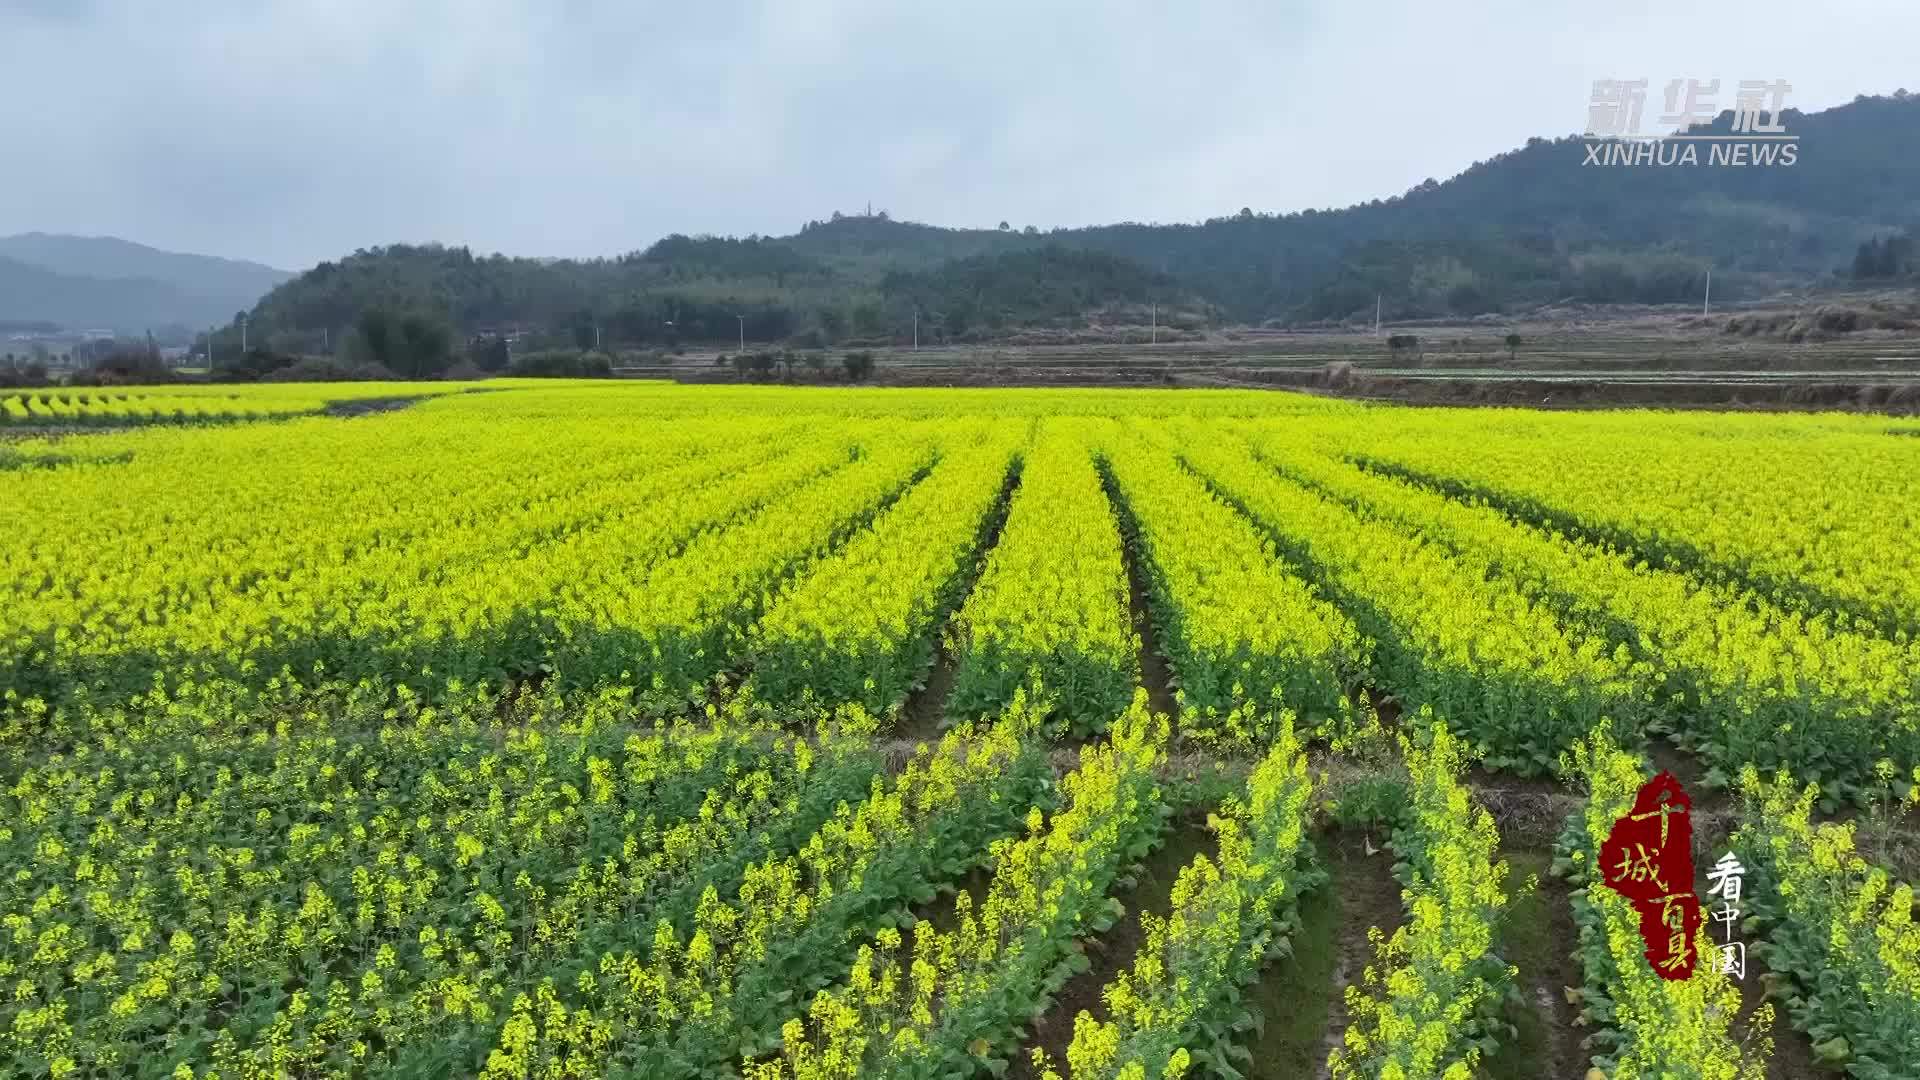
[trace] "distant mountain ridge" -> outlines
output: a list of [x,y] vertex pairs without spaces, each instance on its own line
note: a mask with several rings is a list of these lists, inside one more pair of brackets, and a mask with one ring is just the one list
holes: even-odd
[[295,275],[253,262],[166,251],[112,237],[87,237],[31,232],[0,238],[0,321],[49,321],[74,329],[107,329],[127,333],[172,326],[195,327],[228,323],[236,312],[249,309],[270,291]]
[[[1072,229],[952,228],[893,220],[883,212],[832,216],[784,237],[669,236],[646,250],[614,258],[564,261],[475,255],[465,248],[399,246],[358,251],[281,285],[259,303],[251,318],[292,349],[334,340],[368,307],[415,308],[452,320],[462,332],[536,328],[556,338],[655,345],[677,341],[902,340],[915,331],[948,340],[980,340],[1028,326],[1072,327],[1107,305],[1193,298],[1228,322],[1297,324],[1371,319],[1378,303],[1387,320],[1519,311],[1559,302],[1655,304],[1698,301],[1710,272],[1716,298],[1755,297],[1848,275],[1860,245],[1903,231],[1920,233],[1920,96],[1903,91],[1812,113],[1787,110],[1778,117],[1799,140],[1794,166],[1589,167],[1583,137],[1537,138],[1442,181],[1428,180],[1400,195],[1330,211],[1240,212],[1190,224],[1121,223]],[[1121,263],[1027,256],[1038,248],[1098,253]],[[1730,110],[1688,133],[1733,137]],[[1061,301],[1084,305],[1080,318],[1061,314]]]

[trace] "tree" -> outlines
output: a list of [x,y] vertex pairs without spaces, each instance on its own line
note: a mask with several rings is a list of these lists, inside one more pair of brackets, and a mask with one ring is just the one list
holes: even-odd
[[[76,383],[83,382],[87,385],[132,384],[154,384],[174,381],[175,374],[142,339],[100,343],[102,349],[85,372],[77,372],[71,377]],[[57,359],[70,354],[56,354]]]
[[1012,230],[1009,222],[1003,219],[998,226],[998,230],[1002,232],[1008,232]]
[[732,357],[731,362],[738,376],[744,379],[764,380],[770,378],[780,362],[780,355],[770,351],[764,350],[751,353],[742,353]]
[[351,334],[346,351],[355,362],[380,365],[405,378],[416,379],[430,378],[444,371],[451,363],[451,332],[445,323],[432,316],[418,312],[399,313],[383,307],[372,307],[362,312]]
[[507,369],[511,361],[511,353],[509,343],[505,337],[494,335],[477,338],[469,347],[469,357],[474,366],[484,372],[499,372]]
[[1879,238],[1874,236],[1857,248],[1852,267],[1852,276],[1856,279],[1866,279],[1880,276],[1881,254]]
[[1853,261],[1852,276],[1857,279],[1877,278],[1882,279],[1900,277],[1914,272],[1920,267],[1915,258],[1915,239],[1911,233],[1897,233],[1884,236],[1875,236],[1859,246]]
[[817,318],[825,343],[830,345],[842,341],[846,337],[847,321],[844,315],[836,308],[827,307],[819,310]]
[[1522,343],[1522,337],[1517,333],[1510,333],[1505,336],[1504,341],[1509,351],[1510,359],[1517,359],[1517,351]]
[[872,375],[875,365],[873,353],[863,350],[846,353],[843,358],[843,367],[850,382],[863,382]]
[[575,346],[583,351],[597,348],[598,329],[591,311],[583,311],[576,315],[572,328],[572,335]]

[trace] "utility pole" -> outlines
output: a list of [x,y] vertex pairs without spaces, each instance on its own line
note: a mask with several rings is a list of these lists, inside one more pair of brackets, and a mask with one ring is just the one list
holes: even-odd
[[243,358],[247,351],[247,318],[243,312],[239,317],[240,328],[241,332],[241,349]]
[[595,351],[601,351],[601,327],[596,323],[594,327],[594,345]]
[[1709,266],[1706,271],[1705,294],[1703,298],[1703,317],[1709,316],[1710,308],[1711,286],[1711,267]]
[[917,351],[919,344],[918,334],[919,316],[919,312],[916,305],[913,312],[913,349]]
[[1376,314],[1373,329],[1374,336],[1379,336],[1381,324],[1382,296],[1376,293]]
[[[1150,305],[1151,333],[1151,344],[1157,345],[1157,300]],[[1163,278],[1167,275],[1167,268],[1168,262],[1167,257],[1163,254],[1161,260],[1160,272]]]
[[739,323],[739,351],[744,354],[744,314],[735,316]]

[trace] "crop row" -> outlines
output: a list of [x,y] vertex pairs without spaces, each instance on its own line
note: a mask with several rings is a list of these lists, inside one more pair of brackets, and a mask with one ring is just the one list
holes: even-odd
[[1001,837],[1013,832],[1041,802],[1049,776],[1043,755],[1032,748],[1033,718],[1022,709],[978,734],[967,724],[946,735],[936,751],[924,745],[890,786],[876,778],[867,801],[841,809],[797,851],[749,866],[736,894],[708,887],[687,924],[660,918],[646,947],[604,954],[577,974],[563,968],[531,994],[519,996],[481,1075],[503,1077],[549,1075],[690,1076],[726,1071],[735,1061],[773,1049],[792,1006],[845,970],[855,940],[876,925],[906,920],[908,904],[930,900],[935,886],[957,879]]
[[727,723],[708,730],[629,736],[593,725],[590,709],[572,731],[532,728],[496,744],[448,730],[391,727],[374,740],[311,736],[274,744],[214,740],[160,755],[141,745],[50,762],[23,773],[5,793],[0,858],[9,869],[0,959],[11,991],[0,1007],[0,1057],[12,1075],[99,1074],[167,1077],[181,1064],[239,1074],[257,1068],[368,1069],[378,1062],[433,1071],[493,1045],[516,996],[667,921],[691,920],[707,887],[732,891],[755,860],[793,848],[870,785],[878,759],[852,744],[807,745]]
[[0,425],[60,425],[111,426],[166,422],[244,419],[276,419],[317,411],[325,402],[306,398],[269,399],[257,398],[221,398],[148,394],[131,396],[41,392],[0,397]]
[[[0,391],[0,425],[122,427],[151,423],[240,420],[280,420],[322,412],[329,404],[384,399],[424,399],[460,393],[477,387],[470,383],[365,382],[325,384],[225,384],[177,383],[146,387],[85,387]],[[539,385],[534,383],[501,381],[487,389]]]
[[1047,700],[1062,724],[1083,732],[1098,731],[1127,707],[1138,679],[1138,641],[1129,625],[1126,570],[1119,532],[1081,429],[1055,422],[1047,424],[1024,459],[1019,487],[1002,530],[979,579],[959,613],[952,634],[958,669],[947,711],[963,718],[999,711],[1021,687]]
[[1914,925],[1914,891],[1856,851],[1854,824],[1814,823],[1813,808],[1819,794],[1817,785],[1801,786],[1783,774],[1767,779],[1751,768],[1740,777],[1745,813],[1732,847],[1751,875],[1745,883],[1744,906],[1752,915],[1739,929],[1755,959],[1769,969],[1775,989],[1795,1027],[1807,1034],[1820,1064],[1869,1080],[1889,1080],[1910,1074],[1920,1055],[1920,926]]
[[806,575],[795,578],[753,627],[746,646],[753,669],[751,687],[759,697],[792,708],[832,708],[855,703],[874,714],[887,715],[897,709],[931,662],[939,623],[956,602],[1013,467],[1014,446],[1009,431],[989,429],[978,446],[952,445],[931,475]]
[[[1765,1041],[1750,1046],[1733,1027],[1740,1008],[1740,992],[1719,966],[1719,952],[1711,940],[1699,940],[1694,975],[1681,981],[1659,977],[1647,960],[1640,917],[1632,902],[1604,884],[1598,852],[1620,819],[1632,812],[1637,792],[1648,778],[1638,758],[1619,749],[1605,733],[1573,746],[1566,766],[1585,791],[1585,802],[1569,819],[1558,842],[1554,869],[1574,886],[1571,899],[1578,940],[1574,955],[1584,979],[1577,997],[1581,1024],[1596,1029],[1587,1042],[1592,1064],[1607,1076],[1620,1078],[1684,1076],[1710,1080],[1764,1080],[1769,1047]],[[1761,1014],[1753,1021],[1764,1029],[1770,1016]]]
[[1920,468],[1920,445],[1873,431],[1816,430],[1816,422],[1733,418],[1700,432],[1672,423],[1657,426],[1632,415],[1514,426],[1517,430],[1475,432],[1471,437],[1429,437],[1418,422],[1353,447],[1355,455],[1454,491],[1488,498],[1537,522],[1604,542],[1660,565],[1759,590],[1783,606],[1892,633],[1920,636],[1920,550],[1912,541],[1920,522],[1910,491],[1911,478]]
[[1421,711],[1401,745],[1409,777],[1409,806],[1391,840],[1408,920],[1389,937],[1370,928],[1377,955],[1364,980],[1345,990],[1350,1024],[1328,1062],[1333,1080],[1400,1077],[1466,1080],[1483,1057],[1512,1034],[1502,1015],[1515,972],[1496,952],[1500,925],[1511,903],[1507,863],[1495,860],[1501,837],[1486,809],[1476,803],[1461,779],[1466,759],[1465,748],[1429,710]]
[[[746,633],[765,608],[782,578],[801,572],[871,522],[876,514],[923,479],[938,461],[938,446],[912,433],[876,440],[851,464],[772,503],[736,525],[702,531],[670,558],[656,561],[615,588],[562,588],[557,594],[514,611],[541,611],[538,637],[507,648],[525,655],[549,655],[555,671],[566,679],[588,683],[626,683],[667,701],[681,699],[708,679],[730,668]],[[524,616],[505,625],[510,636],[524,633]],[[445,651],[463,655],[466,645],[456,642]]]
[[1142,912],[1143,943],[1130,969],[1119,974],[1101,991],[1109,1019],[1100,1021],[1084,1009],[1077,1017],[1067,1063],[1073,1080],[1117,1080],[1124,1077],[1233,1076],[1251,1060],[1240,1036],[1257,1021],[1239,999],[1264,965],[1291,955],[1291,936],[1299,927],[1299,899],[1325,883],[1327,874],[1314,865],[1308,832],[1314,788],[1303,747],[1288,716],[1276,731],[1271,749],[1252,771],[1243,798],[1230,799],[1208,822],[1218,836],[1218,860],[1200,855],[1179,873],[1166,917]]
[[261,538],[228,559],[220,547],[182,559],[200,569],[168,569],[165,560],[105,564],[87,578],[54,585],[44,579],[7,613],[18,668],[10,683],[23,692],[86,685],[110,699],[144,687],[155,670],[205,677],[245,678],[247,672],[350,670],[409,678],[427,670],[472,680],[510,672],[549,658],[561,611],[550,607],[558,596],[621,582],[712,528],[848,465],[849,445],[829,440],[770,457],[753,451],[656,458],[662,468],[635,478],[611,470],[576,492],[487,507],[498,485],[484,484],[474,498],[448,498],[427,526],[399,527],[377,542],[371,539],[390,517],[376,513],[364,527],[332,530],[332,543],[281,569],[271,566],[273,543]]
[[1312,727],[1344,713],[1349,689],[1359,681],[1366,667],[1366,652],[1355,625],[1275,556],[1275,545],[1177,463],[1169,450],[1152,442],[1117,434],[1106,441],[1103,460],[1123,512],[1132,525],[1160,636],[1177,675],[1184,730],[1237,741],[1265,737],[1259,726],[1279,707],[1294,709]]
[[1492,767],[1534,774],[1550,773],[1560,752],[1605,717],[1637,727],[1643,715],[1649,670],[1626,650],[1561,626],[1554,613],[1509,584],[1463,566],[1441,547],[1354,513],[1277,474],[1245,448],[1216,438],[1210,445],[1188,444],[1180,456],[1271,534],[1284,552],[1312,571],[1375,643],[1375,676],[1412,708],[1430,707],[1468,737],[1476,753]]
[[1649,725],[1705,757],[1724,787],[1744,764],[1767,769],[1784,766],[1834,797],[1863,793],[1883,760],[1905,773],[1920,761],[1920,648],[1842,629],[1731,590],[1629,560],[1605,549],[1515,523],[1495,509],[1457,501],[1346,465],[1295,441],[1266,438],[1259,443],[1282,471],[1367,515],[1444,546],[1453,559],[1478,574],[1510,582],[1532,600],[1550,607],[1568,627],[1583,628],[1627,649],[1656,672],[1657,688],[1648,704]]
[[1079,767],[1060,782],[1063,807],[1052,815],[1031,811],[1024,836],[996,841],[991,848],[993,876],[976,908],[971,892],[956,894],[956,924],[947,931],[924,919],[911,927],[909,944],[896,929],[881,929],[859,952],[843,984],[819,993],[784,1025],[778,1055],[747,1068],[749,1080],[854,1080],[858,1078],[913,1078],[919,1080],[971,1075],[990,1061],[1006,1061],[1023,1022],[1040,1011],[1063,982],[1087,963],[1076,941],[1111,925],[1118,911],[1107,893],[1118,876],[1156,847],[1170,811],[1155,776],[1169,738],[1166,718],[1149,715],[1143,696],[1115,722],[1107,739],[1083,750]]

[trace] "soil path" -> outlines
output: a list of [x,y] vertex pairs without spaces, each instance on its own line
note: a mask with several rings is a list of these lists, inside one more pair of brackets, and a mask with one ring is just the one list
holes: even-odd
[[1537,880],[1533,891],[1515,900],[1501,928],[1500,956],[1520,970],[1516,979],[1521,999],[1508,1017],[1518,1030],[1516,1037],[1483,1063],[1482,1074],[1490,1080],[1531,1080],[1535,1077],[1581,1077],[1591,1065],[1580,1045],[1586,1034],[1577,1025],[1578,1014],[1567,998],[1566,989],[1579,987],[1584,982],[1573,955],[1579,939],[1572,915],[1570,891],[1565,882],[1548,875],[1553,856],[1543,851],[1502,850],[1499,857],[1509,862],[1509,891],[1519,893],[1531,877]]
[[1109,1013],[1100,994],[1118,973],[1130,969],[1144,940],[1140,916],[1145,911],[1164,917],[1168,914],[1170,897],[1181,870],[1203,851],[1212,859],[1217,851],[1217,839],[1206,827],[1203,818],[1191,818],[1176,825],[1138,871],[1131,886],[1117,895],[1125,911],[1104,934],[1083,941],[1081,945],[1090,967],[1067,981],[1055,995],[1052,1004],[1028,1027],[1027,1036],[1014,1057],[1007,1075],[1018,1080],[1036,1080],[1040,1073],[1032,1067],[1032,1053],[1037,1048],[1045,1052],[1055,1070],[1064,1072],[1067,1051],[1072,1041],[1075,1019],[1082,1010],[1103,1018]]
[[1271,965],[1249,991],[1248,1002],[1262,1017],[1262,1029],[1249,1045],[1253,1060],[1247,1071],[1248,1080],[1304,1080],[1309,1077],[1328,1078],[1327,1060],[1331,1051],[1341,1045],[1349,1020],[1345,998],[1346,987],[1358,983],[1375,954],[1367,930],[1376,926],[1389,936],[1405,921],[1400,885],[1391,872],[1393,858],[1382,837],[1344,828],[1322,836],[1319,846],[1331,879],[1322,889],[1302,900],[1303,932],[1294,939],[1294,956]]
[[1019,485],[1019,472],[1010,471],[984,526],[971,563],[962,573],[962,580],[955,590],[952,605],[944,614],[936,634],[933,664],[921,685],[909,693],[897,717],[898,736],[913,740],[936,740],[946,725],[948,701],[955,683],[957,663],[951,649],[951,628],[985,569],[989,556],[999,541]]
[[1117,525],[1121,532],[1129,589],[1130,619],[1139,643],[1139,663],[1141,683],[1147,691],[1151,708],[1178,721],[1178,703],[1174,691],[1174,674],[1159,644],[1156,624],[1151,612],[1139,538],[1115,502],[1112,484],[1106,483],[1107,492]]

